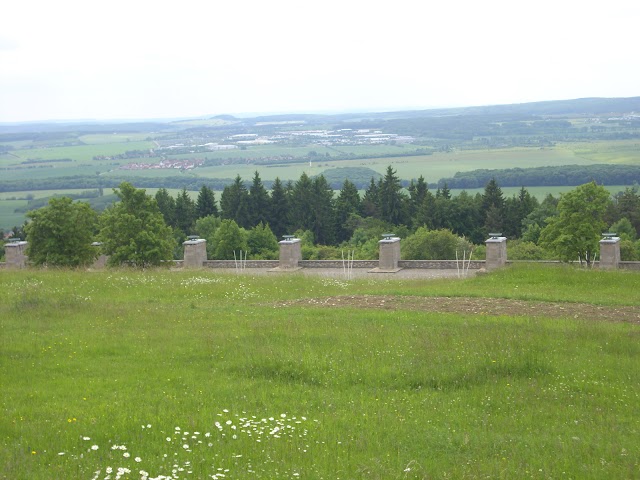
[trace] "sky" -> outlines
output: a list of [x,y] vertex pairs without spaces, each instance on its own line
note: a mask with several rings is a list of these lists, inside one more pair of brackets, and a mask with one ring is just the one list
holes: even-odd
[[640,4],[639,0],[481,0],[321,0],[187,0],[177,1],[147,0],[22,0],[2,2],[0,36],[0,122],[84,119],[128,119],[206,117],[222,114],[312,112],[381,111],[511,103],[591,97],[640,97],[640,63],[638,59]]

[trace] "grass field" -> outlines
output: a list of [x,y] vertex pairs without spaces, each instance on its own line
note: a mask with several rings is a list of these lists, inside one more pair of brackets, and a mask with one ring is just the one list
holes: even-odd
[[566,149],[522,149],[486,150],[464,150],[447,153],[438,153],[406,157],[391,157],[349,160],[331,160],[327,158],[320,158],[312,163],[310,168],[308,163],[286,164],[266,167],[251,165],[229,165],[200,168],[194,172],[200,176],[218,178],[233,178],[238,174],[245,179],[250,179],[257,169],[263,180],[272,180],[276,178],[297,180],[303,172],[312,175],[321,174],[325,169],[350,166],[365,166],[384,175],[389,164],[396,170],[399,177],[403,179],[418,178],[421,174],[429,182],[437,182],[440,178],[451,177],[458,171],[467,171],[484,168],[492,169],[577,164],[591,164],[596,162],[576,156],[573,152]]
[[[2,389],[0,427],[0,478],[39,480],[55,478],[94,479],[117,478],[289,478],[332,479],[513,478],[637,478],[640,474],[640,409],[640,323],[598,322],[569,315],[576,302],[596,303],[593,309],[637,308],[640,273],[520,266],[465,280],[347,281],[322,277],[222,275],[211,272],[125,271],[81,272],[55,271],[0,271],[0,308]],[[464,312],[439,314],[370,305],[366,308],[322,307],[322,298],[366,294],[399,297],[484,297],[561,302],[557,317]],[[288,302],[306,298],[304,306]]]
[[577,156],[595,163],[634,164],[640,164],[640,143],[636,140],[626,140],[628,141],[604,142],[590,142],[570,144],[561,144],[557,147],[572,152]]
[[22,225],[25,220],[24,214],[20,213],[15,213],[15,209],[21,207],[26,206],[28,202],[27,200],[0,200],[0,229],[4,229],[7,230],[15,226]]

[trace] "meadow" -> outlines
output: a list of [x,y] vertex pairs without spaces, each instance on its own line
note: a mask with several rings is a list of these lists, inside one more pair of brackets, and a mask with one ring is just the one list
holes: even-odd
[[[1,373],[0,478],[22,479],[209,478],[409,479],[438,478],[637,478],[640,474],[640,323],[596,320],[572,316],[572,305],[587,303],[597,308],[637,310],[640,273],[522,265],[463,280],[359,280],[291,275],[222,274],[210,271],[0,271]],[[391,310],[374,303],[365,308],[324,306],[322,299],[357,295],[472,299],[489,298],[561,303],[557,316],[495,315],[488,312],[431,313],[402,308]]]

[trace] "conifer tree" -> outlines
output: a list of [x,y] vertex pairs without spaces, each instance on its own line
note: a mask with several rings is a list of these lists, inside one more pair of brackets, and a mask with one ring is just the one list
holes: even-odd
[[240,176],[241,175],[237,175],[233,184],[225,187],[222,193],[220,203],[222,219],[233,219],[241,228],[247,228],[250,226],[249,209],[249,195],[246,187]]
[[288,196],[279,178],[276,178],[272,186],[270,202],[271,207],[267,221],[271,229],[278,239],[289,233],[289,201]]
[[346,178],[335,202],[336,236],[336,242],[340,243],[349,239],[353,233],[353,228],[349,228],[347,221],[351,215],[357,214],[360,210],[360,197],[357,188],[354,183]]
[[407,213],[406,197],[402,192],[402,187],[400,181],[392,167],[388,165],[386,173],[380,184],[379,197],[380,215],[382,220],[394,225],[407,224]]
[[192,234],[196,218],[196,205],[185,188],[177,195],[175,203],[175,227],[179,230],[186,236]]
[[365,191],[364,195],[362,199],[360,210],[363,217],[369,217],[380,218],[379,209],[380,196],[379,195],[379,187],[372,176],[370,183],[368,187]]
[[333,190],[322,174],[314,178],[313,183],[312,210],[312,231],[317,244],[326,245],[330,245],[334,243],[335,239],[335,227],[336,223],[334,213],[334,209]]
[[202,185],[197,198],[195,208],[196,206],[196,217],[197,219],[206,217],[212,215],[218,216],[218,209],[216,203],[215,196],[215,192],[211,189],[205,185]]
[[155,195],[155,199],[160,210],[167,225],[174,227],[176,226],[175,221],[175,199],[171,196],[166,188],[160,188]]
[[249,189],[249,209],[250,223],[253,227],[261,223],[266,223],[269,221],[271,204],[269,195],[262,182],[258,171],[255,172],[252,184]]
[[312,201],[314,194],[312,181],[307,174],[303,172],[300,177],[295,183],[291,192],[290,203],[290,221],[292,230],[312,230],[314,215]]

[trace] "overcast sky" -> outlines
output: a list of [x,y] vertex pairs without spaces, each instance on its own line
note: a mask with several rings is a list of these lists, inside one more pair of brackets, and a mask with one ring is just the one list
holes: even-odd
[[392,1],[328,0],[188,0],[167,2],[160,0],[112,0],[99,2],[83,0],[6,0],[0,7],[0,121],[71,119],[115,119],[208,116],[227,113],[384,110],[511,103],[600,96],[613,97],[640,96],[640,0],[520,0],[396,0]]

